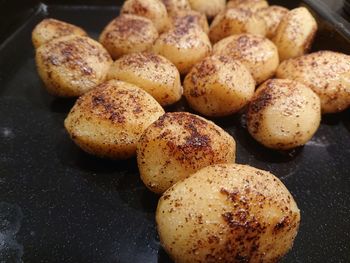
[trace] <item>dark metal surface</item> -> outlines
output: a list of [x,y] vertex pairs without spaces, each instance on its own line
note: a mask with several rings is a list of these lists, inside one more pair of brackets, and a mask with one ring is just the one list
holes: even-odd
[[[43,18],[48,16],[64,20],[82,26],[95,38],[107,22],[117,15],[119,9],[107,6],[105,1],[104,6],[87,6],[41,5],[25,10],[26,19],[11,23],[18,30],[7,36],[0,46],[0,262],[20,262],[20,257],[25,262],[170,262],[165,253],[160,249],[155,226],[154,215],[158,197],[146,190],[139,178],[135,159],[124,162],[102,160],[86,155],[71,142],[63,127],[63,121],[74,101],[57,99],[47,94],[36,72],[34,60],[34,50],[31,43],[31,30]],[[294,196],[301,210],[302,216],[301,227],[293,249],[282,262],[349,262],[350,252],[350,110],[341,114],[325,117],[317,134],[304,148],[288,153],[277,153],[261,147],[248,134],[240,116],[214,120],[236,138],[238,145],[238,162],[252,165],[272,172],[282,179]],[[350,43],[327,22],[323,21],[314,48],[340,50],[350,54]],[[0,17],[11,19],[11,15],[0,7]],[[297,5],[294,1],[279,1],[290,6]],[[186,107],[183,102],[171,109]]]

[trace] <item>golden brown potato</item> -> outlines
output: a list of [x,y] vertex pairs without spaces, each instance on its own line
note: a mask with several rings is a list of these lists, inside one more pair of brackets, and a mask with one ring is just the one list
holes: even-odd
[[84,36],[73,35],[69,35],[49,41],[49,42],[40,46],[36,51],[36,63],[38,72],[49,93],[56,96],[63,97],[73,97],[80,96],[104,81],[105,81],[109,69],[112,63],[112,59],[106,50],[99,43],[94,40]]
[[243,9],[239,9],[231,8],[233,9],[228,9],[218,14],[213,21],[210,27],[209,37],[213,44],[224,38],[232,35],[244,33],[249,33],[264,36],[266,35],[266,25],[263,19],[252,12],[248,10]]
[[183,11],[178,11],[176,15],[173,16],[171,20],[172,22],[173,27],[177,28],[180,27],[186,27],[190,28],[195,26],[199,26],[207,35],[209,32],[209,27],[207,19],[205,15],[204,14],[197,11],[191,10],[181,10]]
[[165,192],[159,201],[156,216],[157,226],[161,244],[174,261],[180,263],[205,262],[278,262],[291,248],[298,231],[300,220],[300,212],[291,194],[279,179],[270,173],[253,167],[235,164],[222,164],[207,167],[175,185]]
[[301,7],[292,10],[287,13],[282,19],[272,40],[276,45],[278,47],[280,59],[282,61],[291,58],[297,57],[307,53],[311,46],[317,31],[317,25],[316,21],[309,11],[305,7]]
[[236,148],[234,139],[222,129],[213,123],[193,114],[182,112],[167,113],[160,118],[146,129],[137,146],[137,159],[141,177],[146,186],[152,191],[156,193],[162,193],[177,182],[186,178],[195,172],[202,168],[212,164],[227,163],[233,163],[235,159],[235,154]]
[[121,15],[110,22],[105,28],[101,34],[99,40],[101,43],[108,51],[114,59],[121,57],[122,55],[150,50],[154,42],[158,37],[158,33],[152,22],[146,18],[134,15]]
[[291,79],[301,82],[313,89],[313,91],[321,98],[322,112],[325,113],[333,113],[340,112],[350,107],[350,56],[332,51],[321,51],[302,56],[297,58],[284,61],[279,67],[277,71],[277,77]]
[[266,38],[258,35],[246,34],[241,34],[225,38],[214,45],[213,50],[213,54],[231,57],[240,61],[249,69],[255,80],[258,84],[263,82],[268,79],[274,76],[279,64],[279,59],[277,47],[269,40]]
[[185,27],[187,26],[181,26],[162,34],[156,41],[153,47],[153,51],[165,57],[175,64],[181,74],[187,74],[194,65],[205,57],[209,55],[211,52],[212,47],[207,35],[200,29]]
[[67,117],[64,123],[66,128],[72,139],[78,146],[88,153],[102,157],[114,159],[125,159],[134,156],[136,152],[136,144],[145,129],[152,123],[165,113],[162,107],[146,92],[134,85],[122,81],[110,80],[102,84],[79,98]]
[[54,39],[65,36],[72,35],[87,36],[87,33],[81,28],[71,24],[61,21],[54,19],[49,18],[41,21],[34,29],[32,33],[32,41],[35,48],[37,48],[42,45]]
[[154,25],[160,33],[165,31],[168,27],[169,19],[167,11],[165,6],[161,0],[126,0],[123,5],[121,9],[121,14],[131,14],[140,16],[145,17],[151,20],[154,24]]
[[115,61],[110,70],[108,75],[108,79],[115,79],[134,84],[147,92],[151,95],[163,106],[172,104],[180,100],[182,95],[182,88],[180,79],[180,75],[176,67],[172,63],[162,56],[149,52],[145,52],[141,53],[135,53],[126,55]]
[[268,2],[264,0],[230,0],[227,4],[226,8],[240,8],[249,10],[252,12],[256,12],[261,9],[269,6]]
[[205,14],[209,19],[212,18],[225,9],[226,0],[209,0],[211,1],[205,0],[189,0],[191,6],[193,10],[195,10]]
[[317,130],[320,124],[321,114],[320,98],[309,88],[303,84],[292,80],[273,79],[267,81],[260,86],[249,106],[247,116],[247,124],[249,133],[260,143],[269,148],[280,150],[289,150],[304,145],[310,140]]
[[212,56],[204,59],[193,67],[189,74],[186,77],[184,83],[184,94],[191,108],[206,116],[226,116],[237,112],[243,108],[250,100],[253,97],[255,89],[255,82],[251,74],[247,68],[237,60],[222,56]]
[[188,10],[191,10],[191,7],[188,0],[162,0],[166,8],[169,15],[171,16],[178,15],[176,14],[180,11]]
[[267,32],[266,36],[269,38],[273,38],[276,33],[278,27],[280,23],[283,18],[289,11],[288,9],[281,6],[279,6],[273,5],[275,6],[271,6],[264,8],[260,9],[257,11],[257,15],[263,18],[267,26]]

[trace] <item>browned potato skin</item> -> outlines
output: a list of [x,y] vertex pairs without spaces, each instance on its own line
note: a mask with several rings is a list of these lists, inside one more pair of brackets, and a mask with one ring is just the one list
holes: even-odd
[[248,34],[240,34],[225,38],[220,41],[214,45],[213,50],[213,54],[223,56],[228,56],[238,60],[242,63],[249,69],[258,85],[259,84],[274,76],[279,64],[279,59],[277,47],[269,40],[266,38],[258,35]]
[[247,9],[253,12],[256,12],[261,9],[269,6],[268,2],[264,0],[229,0],[226,7],[229,8],[240,8]]
[[188,178],[178,183],[165,192],[159,201],[156,216],[157,227],[161,243],[164,248],[174,261],[180,263],[205,262],[249,262],[253,263],[264,262],[278,262],[290,249],[297,234],[300,222],[300,212],[292,196],[280,180],[271,173],[251,167],[237,164],[223,164],[206,167]]
[[189,0],[162,0],[166,8],[169,15],[172,16],[176,16],[178,12],[184,11],[187,10],[191,10],[191,7],[189,2],[187,1]]
[[55,96],[64,97],[76,97],[85,93],[104,81],[106,79],[109,68],[112,63],[111,57],[101,44],[90,38],[76,35],[70,35],[52,40],[36,49],[36,64],[39,75],[43,81],[48,92]]
[[88,93],[80,97],[68,115],[64,123],[66,129],[75,143],[86,152],[98,156],[113,159],[126,159],[136,155],[136,144],[145,129],[162,115],[165,113],[162,107],[146,92],[134,85],[122,81],[110,80],[100,85]]
[[279,6],[273,5],[275,6],[270,6],[265,8],[259,9],[256,14],[264,19],[265,22],[267,26],[267,32],[266,36],[271,39],[275,36],[278,27],[280,23],[283,18],[289,11],[288,9],[281,6]]
[[189,28],[193,27],[198,26],[207,34],[209,33],[209,25],[206,17],[204,14],[194,10],[181,10],[183,11],[178,11],[171,19],[173,27],[177,28],[182,27],[187,27]]
[[190,4],[192,9],[197,11],[203,13],[210,19],[216,16],[217,14],[225,9],[226,0],[209,0],[211,1],[205,0],[189,0]]
[[350,56],[344,54],[331,51],[320,51],[292,59],[284,61],[279,67],[276,74],[277,78],[292,79],[301,82],[308,86],[320,97],[322,106],[322,113],[335,113],[340,112],[350,107]]
[[195,172],[202,168],[212,164],[225,163],[233,163],[235,160],[235,155],[236,147],[234,139],[222,129],[212,122],[198,116],[188,113],[180,112],[174,113],[167,113],[146,129],[139,142],[137,148],[137,159],[141,177],[146,186],[152,191],[156,193],[162,193],[174,184],[179,181],[186,178]]
[[87,36],[87,33],[81,28],[71,24],[65,22],[50,18],[41,21],[34,29],[32,33],[32,41],[35,48],[37,48],[42,45],[54,39],[65,36],[72,35]]
[[133,15],[129,15],[125,14],[121,15],[110,22],[105,28],[101,34],[99,40],[102,45],[106,48],[111,55],[114,60],[126,54],[134,53],[139,52],[146,51],[150,50],[154,42],[158,37],[158,33],[151,20],[144,17]]
[[272,79],[262,84],[257,90],[249,106],[247,113],[247,125],[249,133],[260,143],[269,148],[280,150],[289,150],[306,144],[313,136],[316,132],[320,124],[321,116],[321,106],[319,97],[308,87],[301,83],[292,80]]

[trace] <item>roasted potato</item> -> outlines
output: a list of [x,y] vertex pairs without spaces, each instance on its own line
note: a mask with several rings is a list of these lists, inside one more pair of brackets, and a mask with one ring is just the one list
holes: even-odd
[[45,85],[48,92],[55,96],[64,97],[73,97],[80,96],[104,81],[106,79],[109,68],[112,64],[112,60],[109,54],[99,43],[94,40],[84,36],[73,35],[69,35],[50,41],[36,49],[36,62],[38,73]]
[[207,19],[205,15],[204,14],[194,10],[181,10],[183,11],[178,11],[176,15],[174,15],[171,19],[173,27],[177,28],[182,27],[187,27],[192,28],[190,27],[199,26],[207,35],[209,32],[209,27]]
[[277,47],[269,40],[266,38],[258,35],[246,34],[241,34],[228,37],[220,41],[214,45],[213,50],[213,54],[224,56],[228,56],[232,58],[236,59],[243,63],[251,72],[255,80],[258,84],[263,82],[268,79],[274,76],[279,64],[279,59]]
[[156,28],[160,33],[165,31],[168,27],[169,21],[168,13],[167,12],[166,7],[161,0],[126,0],[123,5],[121,9],[121,14],[131,14],[140,16],[145,17],[151,20],[154,24]]
[[206,116],[226,116],[237,112],[245,106],[250,100],[253,97],[255,89],[255,82],[251,74],[247,68],[237,60],[222,56],[212,56],[204,59],[193,67],[189,74],[186,77],[184,83],[184,94],[191,108]]
[[213,21],[210,27],[209,37],[213,44],[224,38],[233,35],[237,34],[248,33],[266,36],[266,25],[263,19],[252,12],[244,9],[232,8],[233,9],[228,9],[218,14]]
[[71,24],[51,18],[48,18],[41,21],[34,29],[32,33],[32,41],[35,48],[37,48],[42,45],[54,39],[65,36],[72,35],[87,36],[87,33],[81,28]]
[[133,84],[114,80],[110,80],[102,84],[79,98],[74,106],[65,120],[64,124],[73,141],[81,148],[88,153],[102,157],[114,159],[125,159],[136,155],[136,144],[145,129],[162,115],[165,113],[162,107],[147,93]]
[[174,261],[180,263],[205,262],[278,262],[291,248],[298,231],[300,220],[300,212],[291,194],[279,179],[270,173],[253,167],[235,164],[222,164],[207,167],[175,185],[165,192],[159,201],[156,216],[157,227],[161,244]]
[[269,6],[268,2],[264,0],[231,0],[229,1],[228,2],[226,8],[240,8],[249,10],[252,12],[256,12],[261,9]]
[[267,32],[266,36],[269,38],[273,38],[276,33],[278,27],[280,23],[283,18],[289,11],[288,9],[281,6],[273,5],[275,6],[270,6],[265,8],[259,9],[256,14],[264,19],[265,22],[267,26]]
[[282,19],[272,40],[278,48],[281,61],[291,58],[295,58],[304,54],[310,49],[317,31],[317,22],[308,10],[304,7],[299,7],[288,12]]
[[322,113],[333,113],[340,112],[346,109],[350,106],[350,56],[348,55],[330,51],[320,51],[292,59],[284,61],[279,67],[277,71],[277,77],[280,78],[296,80],[312,88],[315,93],[320,97],[321,101]]
[[174,103],[181,99],[182,93],[182,88],[180,79],[180,75],[176,67],[172,63],[162,56],[149,52],[145,52],[141,53],[135,53],[126,55],[115,61],[110,70],[107,79],[115,79],[134,84],[147,92],[151,95],[163,106],[169,105]]
[[169,15],[170,16],[178,15],[176,14],[180,11],[188,10],[191,10],[191,8],[190,4],[188,0],[162,0],[162,1],[166,8]]
[[158,37],[158,33],[151,20],[146,18],[134,15],[126,15],[121,15],[110,22],[105,28],[101,34],[99,40],[102,44],[108,51],[114,59],[121,57],[122,55],[150,50],[154,42]]
[[289,150],[304,145],[310,140],[317,130],[320,124],[321,114],[320,98],[308,87],[303,84],[293,80],[271,79],[262,84],[256,92],[249,106],[247,114],[247,125],[249,133],[260,143],[269,148],[280,150]]
[[212,164],[227,163],[233,163],[235,160],[235,154],[236,148],[234,139],[227,133],[213,123],[193,114],[182,112],[167,113],[160,118],[146,129],[137,146],[137,160],[140,172],[141,178],[147,187],[152,191],[156,193],[162,193],[178,181],[182,180],[202,168]]
[[211,1],[205,0],[189,0],[191,6],[193,10],[199,11],[199,12],[203,13],[210,19],[217,15],[217,14],[225,9],[226,1],[227,0],[209,0]]
[[153,47],[153,51],[165,57],[175,64],[181,74],[187,74],[194,65],[205,57],[209,55],[212,49],[211,44],[207,36],[203,30],[190,27],[184,26],[175,28],[167,32],[162,34],[156,41]]

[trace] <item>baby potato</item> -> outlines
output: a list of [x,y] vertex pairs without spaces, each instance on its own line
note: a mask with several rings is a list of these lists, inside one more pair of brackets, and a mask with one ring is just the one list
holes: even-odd
[[269,6],[268,2],[264,0],[230,0],[227,4],[226,8],[240,8],[249,10],[252,12],[256,12],[261,9]]
[[162,1],[158,0],[126,0],[123,5],[121,9],[121,14],[131,14],[140,16],[145,17],[151,20],[156,28],[160,33],[165,31],[168,27],[169,19],[167,11],[165,6]]
[[320,124],[321,114],[320,98],[309,88],[303,84],[292,80],[272,79],[262,84],[256,92],[249,106],[247,114],[247,124],[249,133],[260,143],[269,148],[280,150],[289,150],[304,145],[310,140],[317,130]]
[[180,79],[180,75],[176,67],[172,63],[162,56],[149,52],[145,52],[141,53],[135,53],[126,55],[115,61],[110,70],[107,79],[115,79],[131,83],[141,88],[150,94],[163,106],[172,104],[180,100],[182,95],[182,88]]
[[244,9],[232,8],[224,11],[217,15],[213,21],[210,27],[209,37],[213,44],[224,38],[232,35],[244,33],[248,33],[266,36],[266,25],[263,19],[252,12]]
[[210,41],[207,36],[203,30],[195,28],[189,27],[185,26],[177,27],[167,32],[162,34],[156,41],[153,47],[154,52],[163,56],[170,60],[178,69],[181,74],[187,74],[194,65],[205,57],[209,55],[212,49]]
[[162,0],[162,1],[166,8],[169,15],[171,16],[178,15],[176,14],[180,11],[188,10],[191,10],[191,8],[190,4],[188,0]]
[[335,113],[340,112],[350,107],[350,56],[340,53],[329,51],[320,51],[293,59],[285,60],[279,67],[277,71],[277,77],[290,79],[298,81],[310,87],[321,99],[321,107],[323,113]]
[[142,180],[151,191],[161,194],[177,182],[186,178],[195,172],[202,168],[212,164],[231,163],[235,162],[235,154],[236,148],[234,139],[222,129],[213,123],[198,116],[189,113],[181,112],[167,113],[160,118],[146,129],[137,146],[137,160]]
[[64,97],[73,97],[80,96],[104,81],[107,76],[109,68],[112,64],[112,60],[108,52],[104,49],[102,45],[94,40],[84,36],[73,35],[69,35],[50,41],[36,49],[36,57],[35,57],[38,73],[45,85],[48,92],[55,96]]
[[204,115],[213,117],[222,116],[226,116],[237,112],[243,108],[250,100],[253,97],[255,89],[255,81],[247,68],[242,64],[240,62],[224,56],[212,56],[204,59],[193,67],[189,74],[186,77],[184,83],[184,94],[190,106],[190,107]]
[[207,35],[209,32],[209,27],[207,19],[205,15],[204,14],[194,10],[181,10],[183,11],[179,11],[171,18],[173,27],[177,28],[180,27],[186,27],[190,28],[194,26],[199,26]]
[[87,36],[87,33],[81,28],[71,24],[61,21],[54,19],[48,18],[41,21],[34,29],[32,33],[32,41],[35,48],[37,48],[42,45],[54,39],[65,36],[72,35]]
[[223,39],[214,45],[213,50],[213,54],[224,56],[228,56],[232,58],[236,59],[243,63],[250,71],[254,78],[257,83],[259,84],[270,78],[274,76],[279,64],[279,59],[277,47],[269,40],[266,38],[258,35],[246,34],[242,34],[238,35],[234,35]]
[[209,0],[211,1],[205,0],[189,0],[191,6],[193,10],[199,11],[199,12],[203,13],[210,19],[214,17],[219,13],[225,9],[226,1],[227,0]]
[[282,19],[289,11],[288,9],[281,6],[273,5],[275,6],[271,6],[264,8],[260,9],[257,11],[257,15],[263,18],[267,26],[267,32],[266,36],[269,38],[273,38],[276,33],[278,27]]
[[233,164],[219,164],[204,168],[188,178],[176,184],[164,193],[159,201],[156,216],[157,227],[161,244],[174,261],[180,263],[205,262],[278,262],[291,248],[298,231],[300,220],[300,212],[291,194],[281,181],[271,173],[248,166]]
[[102,45],[106,48],[111,55],[113,59],[117,59],[123,55],[132,53],[145,51],[150,50],[154,42],[158,37],[158,33],[151,20],[146,18],[134,15],[120,15],[120,16],[111,21],[105,28],[101,34],[99,40]]
[[317,31],[317,22],[308,10],[304,7],[299,7],[288,12],[282,19],[278,27],[275,35],[272,40],[278,48],[281,61],[291,58],[297,57],[307,53],[311,46]]
[[102,84],[79,98],[65,120],[64,124],[73,141],[82,149],[88,153],[101,157],[105,157],[113,159],[125,159],[134,156],[136,152],[136,144],[145,129],[162,115],[164,114],[164,110],[148,93],[134,85],[122,81],[110,80]]

